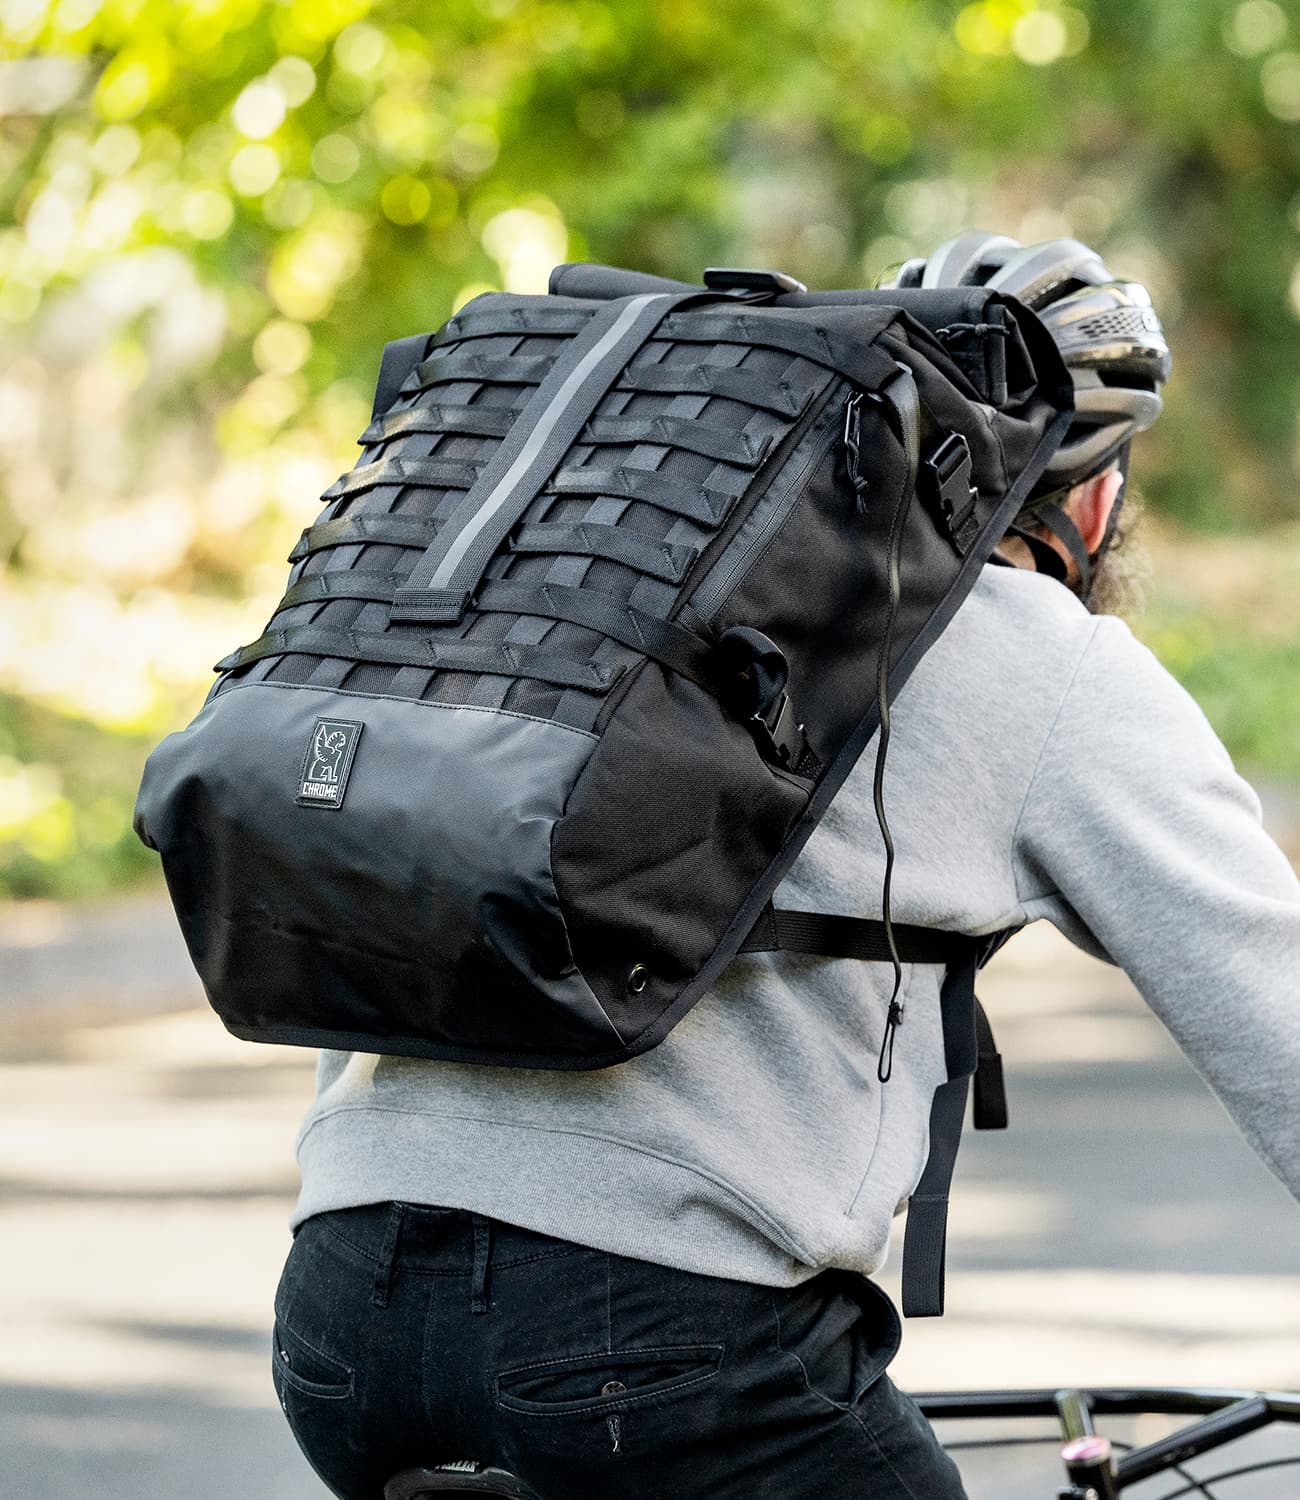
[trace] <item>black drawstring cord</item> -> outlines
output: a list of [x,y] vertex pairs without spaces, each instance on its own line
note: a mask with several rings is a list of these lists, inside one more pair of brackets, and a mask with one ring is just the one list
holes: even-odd
[[[891,726],[888,677],[894,630],[901,596],[901,551],[904,528],[914,488],[912,475],[908,475],[893,517],[888,545],[888,608],[881,643],[877,672],[877,696],[879,707],[880,727],[873,786],[874,806],[886,856],[882,892],[883,925],[895,976],[877,1068],[877,1079],[884,1085],[891,1076],[895,1034],[905,1012],[899,997],[902,985],[902,968],[892,923],[891,898],[895,848],[885,812],[883,786]],[[860,431],[860,394],[855,394],[847,405],[844,437],[849,474],[857,495],[859,506],[865,509],[866,484],[858,470]]]
[[883,1085],[891,1078],[895,1034],[903,1019],[904,1009],[899,997],[902,984],[902,968],[892,924],[891,897],[895,850],[884,806],[884,774],[891,729],[888,676],[894,629],[901,592],[901,545],[905,520],[911,497],[910,486],[901,499],[894,515],[889,542],[888,574],[889,604],[880,650],[877,679],[880,727],[873,785],[874,806],[886,856],[882,892],[883,923],[894,973],[894,979],[876,1076]]

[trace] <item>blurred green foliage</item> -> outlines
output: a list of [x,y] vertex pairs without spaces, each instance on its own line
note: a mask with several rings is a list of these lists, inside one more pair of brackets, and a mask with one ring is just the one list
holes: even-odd
[[[198,706],[208,663],[260,630],[283,580],[283,556],[364,424],[382,342],[436,324],[485,286],[540,291],[553,261],[588,257],[692,279],[709,263],[775,264],[818,286],[868,283],[886,266],[973,225],[1035,239],[1073,232],[1151,287],[1176,352],[1165,420],[1137,446],[1138,473],[1154,510],[1184,523],[1242,533],[1295,518],[1300,387],[1300,14],[1272,0],[975,0],[657,0],[0,0],[0,744],[0,887],[21,894],[93,890],[143,868],[125,829],[142,747]],[[1230,650],[1216,649],[1179,662],[1231,746],[1296,772],[1295,739],[1250,729],[1294,668],[1294,642]]]

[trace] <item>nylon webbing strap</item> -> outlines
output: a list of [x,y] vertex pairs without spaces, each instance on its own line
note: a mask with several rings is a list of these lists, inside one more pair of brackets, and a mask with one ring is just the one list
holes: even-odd
[[387,411],[396,399],[405,380],[421,361],[429,342],[428,333],[399,339],[385,345],[376,386],[372,415],[372,420]]
[[905,1317],[942,1316],[944,1309],[944,1283],[946,1260],[946,1232],[951,1176],[965,1112],[969,1081],[968,1075],[940,1084],[933,1097],[929,1123],[931,1147],[925,1173],[908,1203],[902,1271],[902,1309]]
[[337,546],[358,543],[373,543],[421,548],[426,547],[433,522],[419,517],[388,513],[355,515],[319,523],[305,530],[287,559],[293,563],[311,554]]
[[524,677],[593,692],[606,692],[622,674],[622,668],[567,658],[543,647],[509,643],[486,643],[451,641],[435,645],[422,638],[304,625],[266,633],[256,641],[221,660],[213,670],[229,672],[269,657],[297,653],[354,662],[419,667],[431,671],[442,670]]
[[397,436],[415,433],[436,435],[461,434],[502,438],[508,432],[517,414],[513,409],[456,405],[416,406],[389,413],[372,421],[358,439],[359,443],[367,446]]
[[755,437],[744,433],[710,426],[698,420],[661,415],[641,418],[593,418],[588,424],[583,437],[595,443],[607,445],[656,444],[673,447],[749,469],[757,468],[769,450],[772,440],[770,436]]
[[538,385],[553,368],[553,359],[543,356],[489,356],[471,350],[459,349],[447,354],[434,356],[422,362],[416,372],[420,389],[426,389],[442,384],[466,382],[514,385]]
[[365,491],[383,485],[470,490],[479,476],[479,467],[471,461],[402,459],[390,458],[356,466],[342,475],[321,494],[322,500],[331,500]]
[[[742,944],[738,952],[789,951],[865,961],[890,962],[891,956],[883,922],[868,919],[774,908],[769,903]],[[958,933],[911,925],[894,923],[893,934],[902,962],[956,964],[976,951],[980,940]]]
[[949,969],[940,993],[947,1080],[935,1090],[930,1113],[930,1151],[921,1179],[909,1200],[902,1266],[902,1303],[905,1317],[939,1316],[943,1313],[948,1199],[962,1128],[970,1077],[978,1063],[974,986],[980,945],[974,945],[966,959]]
[[467,306],[448,321],[439,333],[439,342],[465,341],[491,337],[513,337],[567,335],[579,333],[594,314],[590,306],[537,305],[537,298],[497,294],[482,300],[480,304]]
[[643,574],[671,583],[680,583],[697,555],[696,549],[687,546],[654,541],[615,525],[591,522],[547,523],[522,526],[510,541],[511,552],[520,553],[542,553],[597,557],[619,562]]
[[627,369],[618,383],[617,389],[642,392],[677,394],[701,394],[738,401],[767,410],[791,420],[798,419],[816,393],[817,388],[811,381],[796,387],[786,382],[772,380],[753,371],[735,367],[700,364],[701,363],[634,365]]
[[736,343],[748,346],[772,348],[800,356],[873,389],[879,386],[893,370],[895,362],[881,349],[863,339],[849,338],[841,331],[790,318],[774,318],[729,308],[682,317],[674,316],[666,320],[661,336],[683,343]]
[[722,490],[701,486],[690,487],[649,469],[621,466],[613,469],[570,467],[561,469],[550,483],[549,489],[558,495],[581,494],[640,500],[657,508],[711,527],[717,526],[739,496]]
[[716,695],[717,686],[711,669],[715,652],[711,642],[682,626],[629,606],[623,599],[588,588],[545,584],[533,587],[506,583],[488,583],[478,590],[474,600],[478,611],[498,611],[563,621],[593,630],[653,659]]
[[1008,1124],[1008,1111],[1001,1055],[997,1050],[992,1030],[983,1006],[976,997],[975,1004],[975,1022],[977,1041],[978,1059],[974,1082],[972,1122],[976,1129],[1006,1129]]
[[614,301],[594,314],[555,363],[473,485],[414,568],[391,610],[394,619],[446,622],[459,621],[487,563],[556,468],[599,403],[636,352],[673,308],[697,294],[679,296],[647,295]]

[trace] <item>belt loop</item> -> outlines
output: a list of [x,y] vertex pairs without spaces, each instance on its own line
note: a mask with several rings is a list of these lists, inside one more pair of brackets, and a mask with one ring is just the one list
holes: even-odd
[[491,1219],[476,1213],[472,1213],[473,1231],[473,1256],[471,1294],[471,1312],[477,1314],[488,1312],[488,1264],[491,1241]]
[[391,1202],[384,1242],[381,1249],[372,1292],[372,1305],[379,1309],[387,1307],[396,1268],[395,1264],[403,1216],[403,1204]]

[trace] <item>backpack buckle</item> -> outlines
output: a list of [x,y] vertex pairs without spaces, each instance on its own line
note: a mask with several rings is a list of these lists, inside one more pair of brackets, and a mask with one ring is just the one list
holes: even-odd
[[787,694],[781,691],[766,713],[756,712],[747,720],[750,731],[764,756],[786,769],[795,769],[809,749],[802,725],[796,722],[793,707]]
[[972,466],[969,445],[961,433],[950,433],[922,463],[922,468],[950,536],[960,553],[965,556],[978,534],[979,526],[976,511],[978,492],[971,484]]

